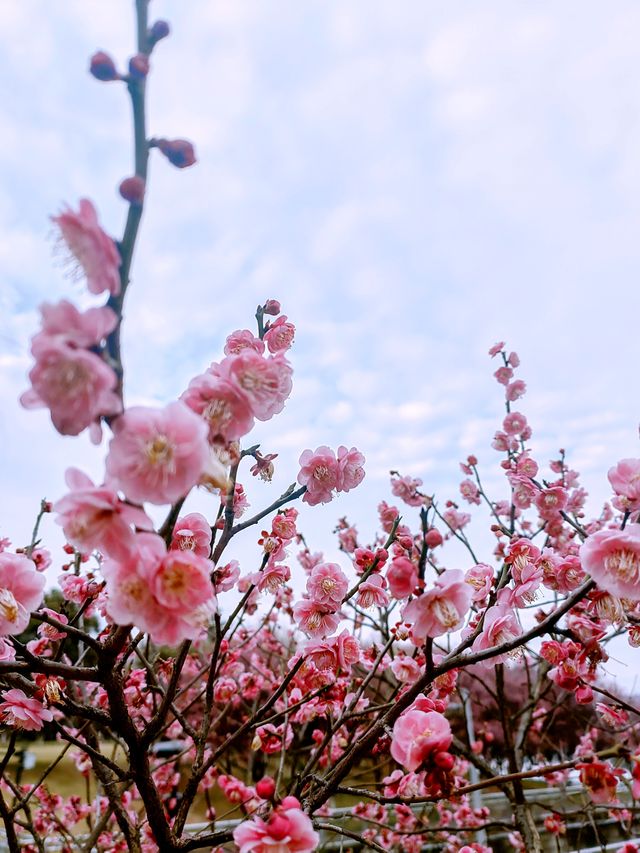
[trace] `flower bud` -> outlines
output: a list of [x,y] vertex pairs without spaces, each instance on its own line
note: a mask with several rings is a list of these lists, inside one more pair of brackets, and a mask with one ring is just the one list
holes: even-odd
[[138,53],[129,59],[129,73],[131,77],[136,80],[143,80],[148,74],[150,66],[148,56],[143,53]]
[[274,813],[269,819],[268,826],[269,837],[276,841],[282,841],[290,832],[291,826],[291,822],[286,816]]
[[112,59],[106,52],[98,51],[91,57],[90,64],[90,73],[97,79],[103,82],[107,82],[119,79],[119,75]]
[[281,306],[278,300],[272,299],[268,299],[265,303],[263,307],[263,313],[268,315],[277,316],[281,310]]
[[449,753],[444,751],[439,751],[441,752],[436,752],[433,756],[433,760],[437,767],[444,770],[451,770],[455,762],[454,756]]
[[429,547],[433,548],[442,545],[444,540],[441,533],[435,528],[430,528],[427,532],[425,536],[425,542]]
[[161,20],[156,20],[147,33],[149,40],[153,45],[170,34],[170,27],[167,21]]
[[255,789],[259,797],[264,800],[270,800],[273,798],[276,789],[275,782],[271,777],[266,776],[256,783]]
[[186,168],[197,162],[193,145],[189,141],[182,139],[169,140],[165,139],[159,139],[156,144],[159,149],[172,164],[178,168]]
[[145,182],[143,178],[138,175],[123,179],[119,186],[119,192],[121,197],[133,205],[141,206],[143,202],[145,190]]

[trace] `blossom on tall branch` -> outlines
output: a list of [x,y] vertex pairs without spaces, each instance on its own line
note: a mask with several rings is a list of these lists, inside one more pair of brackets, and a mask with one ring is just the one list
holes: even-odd
[[412,640],[417,644],[423,643],[427,637],[437,637],[461,627],[465,615],[469,608],[473,593],[470,585],[465,582],[463,572],[459,570],[446,570],[437,578],[433,587],[414,599],[406,605],[402,613],[403,619],[411,625]]
[[634,601],[640,600],[640,524],[634,523],[627,526],[624,530],[612,529],[602,529],[591,534],[580,547],[580,559],[583,567],[602,589],[616,596]]
[[27,628],[30,618],[30,611],[34,610],[41,604],[45,582],[45,576],[38,572],[33,562],[24,555],[2,552],[0,556],[0,635],[14,635],[19,634]]

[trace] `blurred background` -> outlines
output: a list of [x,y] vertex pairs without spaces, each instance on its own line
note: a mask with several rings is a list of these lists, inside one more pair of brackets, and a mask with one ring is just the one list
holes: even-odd
[[[279,453],[273,487],[243,478],[255,512],[295,479],[300,451],[323,444],[357,446],[367,457],[367,477],[360,489],[325,507],[305,508],[300,524],[312,548],[335,556],[334,521],[345,513],[367,541],[375,533],[377,502],[390,499],[389,468],[423,478],[427,493],[458,500],[459,462],[474,452],[495,498],[508,495],[490,442],[503,417],[503,388],[496,384],[487,350],[498,339],[520,354],[528,393],[517,405],[532,423],[532,453],[543,466],[562,446],[591,494],[588,507],[595,514],[609,494],[606,472],[619,458],[638,455],[638,356],[640,239],[640,8],[635,2],[455,2],[360,0],[254,0],[151,0],[150,19],[166,18],[173,31],[154,51],[148,89],[150,135],[192,139],[200,162],[181,173],[158,156],[152,158],[146,209],[127,302],[124,335],[127,403],[166,403],[221,354],[226,334],[237,328],[252,328],[256,304],[277,297],[298,331],[292,352],[294,392],[283,413],[251,434],[265,452]],[[105,449],[56,434],[45,411],[24,412],[16,402],[30,366],[29,337],[38,329],[38,304],[67,297],[82,305],[93,304],[55,258],[49,215],[85,196],[94,200],[106,231],[120,237],[127,208],[115,188],[133,170],[129,105],[123,85],[99,83],[87,74],[89,56],[98,49],[110,52],[123,72],[135,48],[132,0],[66,0],[56,4],[17,0],[2,3],[0,128],[0,266],[1,450],[0,535],[26,545],[40,499],[64,494],[63,470],[73,463],[100,480]],[[211,513],[212,498],[198,495],[189,506]],[[484,560],[491,560],[491,539],[485,536]],[[52,518],[42,532],[55,543]],[[462,551],[454,568],[469,567]]]

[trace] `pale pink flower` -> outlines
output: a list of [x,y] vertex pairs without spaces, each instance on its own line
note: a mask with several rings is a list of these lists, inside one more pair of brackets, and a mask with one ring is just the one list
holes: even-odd
[[511,412],[505,416],[503,423],[504,432],[508,435],[517,435],[523,433],[527,427],[527,419],[521,412]]
[[386,579],[392,596],[397,599],[407,598],[414,592],[418,579],[417,570],[415,564],[407,558],[402,556],[398,556],[393,559],[387,568]]
[[127,410],[113,425],[114,432],[106,462],[106,473],[131,501],[138,503],[146,501],[156,504],[173,503],[185,496],[201,477],[209,458],[206,424],[182,402],[174,402],[162,409],[135,407]]
[[545,519],[552,520],[557,516],[560,511],[564,510],[567,504],[567,493],[564,488],[557,486],[551,488],[545,489],[538,493],[535,500],[540,516]]
[[301,468],[297,478],[299,484],[307,486],[307,490],[303,496],[303,501],[311,505],[329,502],[333,496],[333,490],[337,488],[340,476],[340,468],[334,452],[326,446],[320,446],[315,451],[305,450],[301,455],[299,461]]
[[197,555],[209,558],[212,534],[210,526],[205,517],[199,513],[191,513],[178,519],[174,528],[170,548],[187,551],[191,551]]
[[99,294],[106,290],[114,296],[120,293],[120,277],[119,272],[121,260],[116,244],[100,227],[96,211],[91,201],[87,199],[81,199],[77,213],[68,207],[59,215],[50,218],[58,226],[61,236],[71,253],[75,257],[86,278],[89,292]]
[[496,343],[489,349],[488,353],[491,357],[495,357],[498,354],[504,349],[505,343],[501,341]]
[[424,711],[414,708],[410,708],[399,717],[394,724],[390,750],[392,757],[408,771],[412,772],[422,765],[427,758],[435,753],[447,751],[452,742],[452,733],[449,723],[443,715],[435,711]]
[[270,325],[264,335],[264,340],[268,347],[269,351],[273,354],[286,352],[291,346],[295,335],[295,326],[291,323],[287,321],[287,315],[282,315]]
[[15,688],[7,691],[1,696],[3,700],[0,704],[0,721],[6,725],[25,731],[38,731],[42,729],[45,722],[53,721],[53,712],[47,709],[37,700],[28,696],[20,689]]
[[391,476],[391,490],[394,495],[399,497],[407,504],[413,507],[422,506],[424,503],[424,496],[418,493],[418,489],[422,486],[423,482],[421,478],[413,478],[409,476],[398,476]]
[[45,577],[37,571],[33,562],[24,555],[1,552],[0,557],[0,635],[16,635],[25,630],[29,623],[30,617],[30,611],[34,610],[41,604],[45,582]]
[[132,526],[147,530],[152,529],[153,523],[141,508],[132,506],[120,500],[116,492],[107,486],[95,486],[89,477],[77,469],[71,468],[66,470],[65,479],[71,491],[53,505],[53,511],[57,514],[56,523],[61,525],[68,541],[82,553],[89,553],[95,549],[99,549],[109,556],[116,556],[134,548],[135,537]]
[[398,681],[402,683],[414,683],[422,673],[422,669],[415,659],[407,655],[400,655],[392,661],[391,668]]
[[253,350],[244,348],[239,354],[226,357],[217,368],[220,376],[236,386],[247,400],[253,414],[258,420],[265,421],[282,410],[292,388],[292,370],[290,365],[281,354],[266,359]]
[[633,523],[627,526],[625,530],[605,529],[592,533],[580,547],[580,559],[583,567],[602,589],[620,598],[625,598],[635,601],[640,600],[640,524]]
[[[514,640],[522,634],[522,629],[519,624],[512,608],[507,601],[510,594],[505,589],[506,595],[498,598],[498,603],[486,610],[481,633],[475,639],[471,649],[476,652],[496,647]],[[485,666],[492,666],[503,662],[512,656],[513,652],[507,652],[488,659],[482,662]]]
[[640,459],[628,458],[621,460],[613,467],[609,470],[608,475],[609,482],[616,493],[622,500],[624,507],[630,511],[634,511],[640,507]]
[[461,512],[454,508],[448,508],[443,513],[443,518],[448,525],[453,530],[459,530],[466,526],[471,521],[471,516],[467,513]]
[[492,567],[486,564],[480,563],[468,570],[465,575],[465,582],[469,584],[473,589],[472,598],[473,602],[481,602],[485,601],[492,588],[494,576],[494,571]]
[[342,669],[348,670],[349,668],[360,660],[360,647],[357,638],[351,634],[346,628],[338,635],[329,639],[327,642],[332,643],[336,651],[338,661]]
[[310,599],[303,599],[296,604],[293,609],[293,614],[294,620],[298,623],[298,627],[310,637],[325,637],[333,633],[336,629],[340,621],[340,616],[334,612],[329,611],[323,608]]
[[506,386],[509,383],[513,376],[513,370],[509,367],[503,366],[494,371],[494,377],[496,378],[497,382]]
[[389,505],[383,500],[378,506],[378,512],[381,526],[385,533],[390,533],[393,527],[400,514],[397,507]]
[[238,849],[238,853],[312,853],[317,850],[320,843],[320,837],[313,827],[311,820],[301,809],[297,800],[292,797],[286,797],[280,806],[276,808],[267,821],[257,816],[240,824],[233,832],[233,837]]
[[507,385],[505,394],[508,401],[512,402],[522,397],[526,392],[526,385],[524,381],[519,379],[511,382]]
[[379,574],[371,574],[368,579],[359,585],[356,601],[358,605],[364,609],[374,606],[381,607],[386,607],[389,603],[389,596],[386,590],[386,580]]
[[144,631],[149,631],[154,624],[156,614],[161,610],[154,596],[149,581],[158,569],[166,553],[166,546],[161,537],[151,533],[141,533],[136,538],[136,548],[122,558],[105,560],[100,569],[107,583],[108,602],[107,607],[108,613],[113,622],[120,625],[134,624]]
[[461,495],[468,503],[480,505],[481,499],[479,488],[471,479],[466,479],[461,482],[459,487]]
[[4,638],[0,637],[0,662],[6,662],[10,661],[15,660],[16,654],[14,646]]
[[289,507],[284,510],[273,518],[272,527],[272,531],[274,535],[284,540],[292,540],[296,535],[297,531],[296,526],[296,521],[298,516],[298,512],[294,507]]
[[[85,349],[75,349],[52,338],[40,340],[34,354],[36,361],[29,373],[32,388],[21,394],[20,401],[24,408],[48,408],[55,428],[63,435],[77,435],[86,428],[98,423],[100,417],[115,415],[121,411],[121,401],[116,393],[117,379],[113,370],[97,355]],[[97,437],[94,430],[92,438]]]
[[247,349],[253,350],[260,355],[264,354],[265,346],[263,341],[258,338],[249,330],[236,330],[229,335],[226,340],[224,350],[225,355],[236,355]]
[[469,584],[465,582],[463,572],[459,570],[446,570],[436,579],[434,587],[411,601],[405,607],[402,613],[403,619],[411,624],[412,638],[415,644],[421,644],[429,637],[437,637],[459,628],[470,605],[472,597],[472,590]]
[[329,610],[337,610],[340,606],[343,598],[348,588],[348,579],[339,566],[333,563],[321,563],[313,568],[307,580],[307,591],[311,599],[317,604]]
[[55,304],[45,303],[40,306],[40,310],[42,317],[42,329],[32,340],[32,353],[37,356],[37,350],[41,345],[51,341],[77,348],[89,348],[100,344],[115,328],[117,324],[117,316],[113,310],[108,307],[93,307],[81,313],[72,303],[62,300]]
[[361,483],[364,478],[365,474],[363,466],[365,462],[365,457],[354,446],[349,450],[344,446],[339,446],[337,453],[338,470],[338,475],[337,490],[341,492],[347,492],[356,487]]
[[180,398],[189,408],[205,420],[209,428],[209,440],[213,442],[221,439],[226,442],[236,440],[247,434],[254,426],[254,416],[246,395],[233,383],[216,374],[215,368],[192,379],[187,389]]
[[265,590],[273,594],[277,592],[279,588],[289,580],[291,575],[289,567],[286,565],[269,562],[263,570],[256,573],[251,576],[252,583],[254,583],[261,592]]

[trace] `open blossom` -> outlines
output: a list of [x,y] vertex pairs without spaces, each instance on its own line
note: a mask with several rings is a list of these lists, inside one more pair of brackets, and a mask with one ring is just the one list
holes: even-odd
[[394,724],[391,745],[391,756],[409,772],[415,771],[432,753],[445,752],[452,743],[452,734],[450,726],[445,717],[436,711],[426,711],[413,707],[401,715]]
[[622,508],[632,511],[640,509],[640,459],[626,458],[621,460],[608,471],[608,479],[618,498]]
[[299,802],[293,797],[286,797],[267,820],[257,816],[243,822],[234,830],[233,837],[238,849],[238,853],[311,853],[319,848],[320,837],[313,827],[311,820],[301,809]]
[[[99,417],[115,415],[121,411],[121,403],[115,391],[117,380],[115,373],[98,355],[85,349],[73,348],[51,337],[46,340],[41,339],[34,353],[36,360],[29,374],[32,387],[21,395],[20,402],[24,408],[48,408],[55,428],[63,435],[77,435],[89,426],[98,425]],[[91,436],[96,438],[96,430]]]
[[0,636],[15,635],[19,634],[27,628],[30,618],[30,611],[34,610],[41,604],[45,582],[45,576],[38,572],[33,562],[25,556],[2,551],[0,555]]
[[209,429],[209,440],[213,442],[221,440],[225,442],[238,440],[249,432],[254,426],[254,415],[247,397],[236,385],[221,377],[214,368],[193,378],[180,399],[193,411],[204,419]]
[[201,513],[191,513],[178,519],[174,527],[170,548],[174,549],[191,551],[196,554],[203,557],[209,557],[212,534],[210,525]]
[[320,563],[313,568],[307,580],[307,591],[311,599],[316,603],[330,610],[337,610],[340,606],[343,598],[348,588],[348,579],[339,566],[333,563]]
[[365,475],[364,469],[365,457],[354,446],[349,450],[344,446],[339,446],[337,453],[338,470],[338,477],[337,490],[341,492],[347,492],[356,487],[361,483]]
[[[472,651],[477,652],[492,648],[513,641],[523,633],[513,609],[509,604],[510,591],[504,590],[498,597],[497,604],[489,608],[485,613],[482,630],[473,642]],[[489,658],[484,664],[488,666],[503,662],[509,658],[510,652]]]
[[110,556],[116,556],[134,547],[135,536],[131,526],[149,530],[154,525],[143,510],[121,501],[114,490],[106,486],[95,486],[87,475],[75,468],[71,468],[66,470],[65,479],[71,491],[53,505],[53,512],[57,514],[56,522],[61,525],[68,541],[81,552],[89,553],[97,548]]
[[42,729],[45,722],[53,721],[53,713],[42,705],[38,700],[28,696],[20,689],[9,689],[2,695],[0,705],[0,722],[11,727],[27,731],[38,731]]
[[577,764],[575,768],[580,771],[580,780],[587,790],[592,802],[599,804],[615,803],[617,799],[617,791],[618,779],[625,773],[620,769],[614,769],[609,763],[596,760]]
[[592,533],[580,547],[580,559],[583,567],[602,589],[620,598],[625,598],[635,601],[640,600],[640,524],[633,523],[627,526],[624,530],[612,529],[604,529]]
[[492,567],[486,564],[480,563],[468,570],[465,575],[465,581],[473,588],[472,599],[475,602],[481,602],[485,601],[492,588],[494,576],[494,571]]
[[108,612],[115,624],[123,625],[132,624],[149,634],[156,643],[174,645],[184,639],[195,639],[208,620],[214,606],[213,592],[210,577],[212,566],[210,561],[190,551],[167,550],[162,538],[154,534],[141,533],[137,537],[137,550],[121,560],[106,560],[101,569],[107,582]]
[[356,602],[361,608],[366,609],[373,606],[384,607],[389,604],[389,596],[386,590],[386,580],[379,574],[371,574],[368,579],[359,585]]
[[236,355],[246,349],[250,349],[256,352],[260,355],[264,354],[265,346],[263,341],[258,338],[249,330],[236,330],[229,335],[226,340],[224,350],[225,355]]
[[329,502],[333,496],[333,491],[337,488],[339,475],[339,465],[334,453],[328,446],[320,446],[315,451],[305,450],[301,455],[299,461],[301,468],[297,478],[299,484],[307,486],[307,490],[302,500],[311,505]]
[[403,619],[411,624],[412,639],[417,644],[423,643],[427,637],[437,637],[460,627],[471,602],[472,590],[469,584],[465,582],[463,572],[459,570],[447,570],[437,578],[433,588],[414,599],[406,605],[402,613]]
[[114,432],[106,462],[107,474],[131,501],[139,503],[146,501],[156,504],[173,503],[185,496],[201,477],[209,457],[206,427],[202,420],[181,402],[174,402],[162,409],[131,407],[114,424]]
[[398,476],[391,477],[391,490],[394,495],[401,498],[407,505],[415,507],[424,505],[424,496],[418,493],[418,489],[422,486],[423,482],[420,478],[413,478],[409,476]]
[[286,315],[282,315],[270,325],[264,335],[264,340],[266,343],[270,353],[275,354],[287,351],[292,345],[295,334],[295,326],[291,323],[287,321]]
[[32,340],[32,351],[35,356],[40,346],[51,341],[77,348],[88,348],[98,345],[113,331],[117,324],[117,316],[113,310],[106,306],[90,308],[82,313],[73,304],[64,299],[55,304],[45,303],[40,306],[42,321],[41,331]]
[[220,377],[236,387],[247,401],[252,413],[258,420],[265,421],[282,410],[292,388],[292,370],[288,361],[280,354],[266,359],[250,348],[243,348],[239,354],[228,356],[217,366],[217,372]]
[[325,637],[333,633],[336,629],[340,621],[340,615],[327,609],[309,599],[303,599],[296,604],[293,609],[293,616],[299,627],[303,631],[310,637]]
[[95,207],[89,199],[80,199],[78,213],[67,207],[61,214],[52,217],[52,221],[56,224],[67,247],[78,263],[87,280],[87,286],[91,293],[98,294],[107,291],[114,296],[120,292],[120,279],[119,270],[121,261],[119,253],[114,241],[100,227]]

